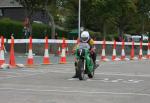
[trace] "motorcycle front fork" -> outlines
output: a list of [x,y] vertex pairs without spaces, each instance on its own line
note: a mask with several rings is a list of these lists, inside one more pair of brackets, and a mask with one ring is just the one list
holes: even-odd
[[84,67],[83,68],[85,72],[86,66],[86,61],[84,59]]
[[[84,60],[84,63],[83,68],[85,72],[86,69],[86,60]],[[75,68],[77,71],[77,64],[78,60],[76,60],[75,63]]]

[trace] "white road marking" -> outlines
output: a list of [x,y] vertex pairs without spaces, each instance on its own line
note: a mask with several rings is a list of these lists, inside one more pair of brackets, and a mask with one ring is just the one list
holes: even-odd
[[[98,73],[94,73],[97,75],[109,75],[122,76],[136,77],[150,77],[150,74],[141,74],[127,73],[121,73],[115,72],[117,73],[113,72],[102,72]],[[50,71],[48,72],[56,73],[60,73],[65,74],[70,73],[71,74],[75,72],[68,72],[56,70],[54,71]]]
[[70,78],[72,79],[67,79],[71,81],[76,80],[80,80],[77,78]]
[[7,77],[3,76],[5,77],[0,77],[0,79],[8,79],[17,77],[18,76],[7,75]]
[[126,83],[138,83],[143,81],[145,80],[129,80],[125,81],[122,82]]
[[132,60],[128,61],[121,61],[115,62],[117,61],[111,62],[113,61],[107,62],[100,62],[100,65],[103,65],[101,66],[106,65],[112,65],[121,64],[125,64],[138,63],[144,62],[145,63],[149,63],[149,60],[143,60],[141,61],[137,60],[131,61]]
[[112,75],[121,76],[125,76],[138,77],[150,77],[150,74],[140,74],[126,73],[117,73],[113,72],[115,73],[111,72],[113,73],[109,72],[103,72],[99,73],[95,73],[95,74],[100,75]]
[[[96,79],[98,78],[88,79],[88,78],[84,81],[91,81],[89,82],[96,81],[97,81],[109,83],[123,83],[134,84],[139,83],[145,80],[132,80],[120,79],[116,79],[106,78]],[[78,80],[80,79],[76,78],[70,78],[72,79],[67,79],[71,81]]]
[[113,80],[110,82],[116,83],[123,80],[124,79],[115,79],[117,80]]
[[82,94],[80,93],[85,94],[100,94],[115,95],[131,95],[142,96],[146,96],[150,97],[150,94],[146,93],[137,93],[125,92],[127,93],[119,92],[102,92],[98,91],[100,92],[96,91],[98,92],[94,91],[89,91],[85,90],[87,91],[79,90],[81,91],[75,90],[71,90],[73,91],[68,90],[56,89],[32,89],[26,88],[26,89],[12,88],[0,88],[0,90],[6,90],[10,91],[10,90],[14,91],[18,91],[31,92],[51,92],[66,93],[78,93]]

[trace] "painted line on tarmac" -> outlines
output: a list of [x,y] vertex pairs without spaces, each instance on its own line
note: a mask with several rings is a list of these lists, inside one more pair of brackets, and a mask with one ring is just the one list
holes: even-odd
[[50,92],[65,93],[78,93],[82,94],[80,93],[85,94],[100,94],[115,95],[127,95],[142,96],[146,96],[150,97],[150,94],[146,93],[137,93],[125,92],[127,93],[119,92],[100,92],[96,91],[98,92],[94,91],[87,91],[79,90],[81,91],[75,90],[71,90],[73,91],[68,90],[64,90],[60,89],[62,90],[58,89],[31,89],[25,88],[27,89],[13,88],[0,88],[0,90],[6,90],[10,91],[10,90],[15,91],[19,91],[23,92],[21,91],[28,92]]
[[[130,74],[124,73],[120,73],[116,72],[118,73],[113,72],[115,73],[111,72],[113,73],[109,72],[102,72],[100,73],[94,73],[97,75],[110,75],[119,76],[123,76],[136,77],[150,77],[150,74],[132,74],[128,73]],[[75,72],[65,72],[57,70],[53,71],[49,71],[49,72],[56,73],[60,73],[65,74],[70,73],[71,74]]]
[[7,75],[7,77],[0,77],[0,80],[7,79],[16,78],[18,76]]
[[98,63],[102,66],[109,65],[111,65],[124,64],[137,63],[142,63],[140,62],[149,63],[149,61],[147,60],[137,60],[135,61],[117,61],[119,62],[115,61],[106,62],[102,62]]
[[[105,78],[97,79],[99,78],[94,78],[90,79],[88,78],[82,81],[92,82],[95,81],[93,82],[97,81],[96,82],[98,81],[108,83],[121,83],[134,84],[140,83],[144,81],[145,80],[133,80],[129,79],[131,80],[121,79],[117,79]],[[67,80],[74,81],[79,81],[79,79],[77,78],[72,78]]]
[[[7,77],[0,77],[0,79],[7,79],[20,78],[29,77],[38,75],[42,75],[47,73],[49,72],[32,72],[28,73],[25,74],[23,73],[16,73],[20,75],[15,76],[13,75],[11,75]],[[7,72],[6,71],[6,73],[7,73]],[[13,73],[12,72],[12,74],[13,74]],[[31,75],[31,73],[32,73],[32,74]]]
[[101,75],[111,75],[120,76],[124,76],[137,77],[150,77],[150,74],[138,74],[124,73],[115,73],[111,72],[113,73],[109,72],[105,72],[101,73],[96,73],[94,74]]

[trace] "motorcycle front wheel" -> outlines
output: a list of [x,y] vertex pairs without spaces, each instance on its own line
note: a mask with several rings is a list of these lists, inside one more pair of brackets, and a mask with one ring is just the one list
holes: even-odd
[[85,69],[84,71],[85,67],[84,68],[85,64],[83,60],[79,60],[78,63],[78,72],[79,80],[84,80],[85,78]]

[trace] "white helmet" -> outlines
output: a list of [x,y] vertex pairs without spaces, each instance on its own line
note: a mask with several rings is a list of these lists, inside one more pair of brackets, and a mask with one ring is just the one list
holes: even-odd
[[87,31],[83,31],[81,34],[81,41],[83,42],[87,42],[90,38],[89,32]]

